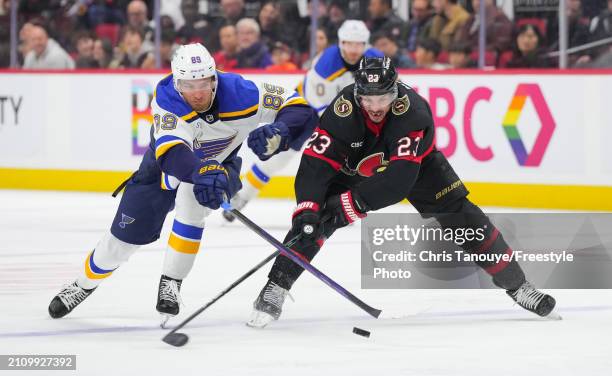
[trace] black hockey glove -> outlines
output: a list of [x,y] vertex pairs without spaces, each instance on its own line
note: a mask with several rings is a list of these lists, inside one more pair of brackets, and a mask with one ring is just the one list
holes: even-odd
[[366,213],[369,209],[364,201],[356,194],[349,191],[343,193],[329,198],[326,202],[323,212],[323,217],[329,216],[330,220],[325,224],[325,233],[327,237],[337,229],[344,227],[362,218],[366,217]]
[[316,203],[308,201],[299,203],[292,216],[292,227],[291,232],[293,236],[300,234],[302,235],[302,239],[306,240],[310,239],[315,240],[320,236],[320,228],[319,224],[320,220],[319,209],[319,205]]

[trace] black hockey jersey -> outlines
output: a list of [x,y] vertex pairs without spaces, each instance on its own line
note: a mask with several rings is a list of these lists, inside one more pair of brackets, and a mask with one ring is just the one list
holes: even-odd
[[307,143],[296,178],[295,187],[297,202],[310,201],[323,205],[331,183],[345,186],[360,196],[372,211],[397,203],[407,197],[418,176],[421,163],[435,148],[435,135],[432,115],[428,103],[412,89],[403,84],[398,84],[398,98],[392,103],[390,111],[381,123],[374,123],[356,102],[353,92],[354,85],[349,85],[341,91],[321,117],[320,122]]

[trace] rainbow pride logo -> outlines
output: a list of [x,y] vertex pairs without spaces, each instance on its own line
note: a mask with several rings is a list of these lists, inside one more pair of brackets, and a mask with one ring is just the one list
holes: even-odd
[[[539,87],[537,84],[519,84],[515,92],[503,121],[503,128],[519,164],[522,166],[539,166],[543,158],[544,154],[551,139],[556,125],[549,108]],[[518,121],[528,97],[530,98],[540,120],[541,128],[536,138],[532,150],[528,153],[522,140],[517,125]]]
[[[142,125],[146,130],[146,135],[149,135],[149,130],[153,120],[151,112],[150,103],[153,97],[153,89],[150,83],[145,80],[132,80],[132,119],[131,126],[132,148],[132,155],[143,155],[146,151],[148,147],[148,143],[142,147],[138,142],[139,131]],[[144,96],[148,99],[145,101],[139,100],[139,96]]]

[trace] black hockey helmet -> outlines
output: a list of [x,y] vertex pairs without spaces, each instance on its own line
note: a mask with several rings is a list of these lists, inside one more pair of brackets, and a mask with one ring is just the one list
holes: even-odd
[[354,95],[357,100],[362,96],[394,94],[397,96],[397,82],[398,74],[390,58],[386,57],[363,57],[359,63],[359,67],[355,73],[355,78]]

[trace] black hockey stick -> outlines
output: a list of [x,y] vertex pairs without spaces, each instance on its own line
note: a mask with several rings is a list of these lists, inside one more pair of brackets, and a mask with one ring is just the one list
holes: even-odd
[[[241,283],[257,271],[271,260],[277,257],[281,253],[278,250],[271,254],[247,272],[207,303],[192,314],[169,332],[161,340],[173,346],[180,347],[184,346],[188,342],[189,338],[186,334],[176,332],[192,320]],[[301,234],[287,242],[287,246],[291,246],[301,238]]]
[[231,207],[229,203],[226,202],[221,205],[224,210],[229,211],[245,225],[259,235],[265,240],[272,245],[285,256],[289,257],[291,260],[306,270],[360,308],[375,318],[378,318],[382,311],[372,307],[365,303],[315,267],[308,261],[296,252],[284,245],[237,210]]

